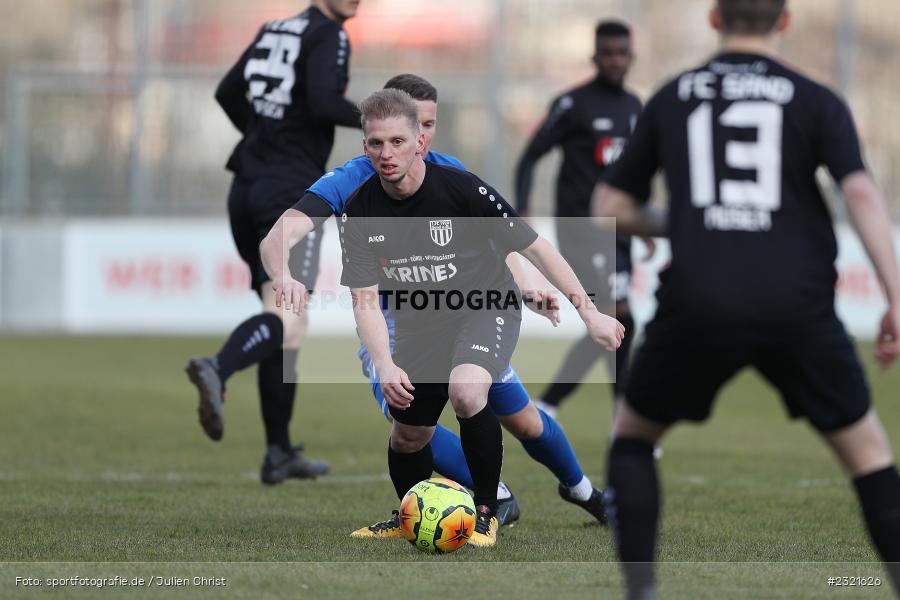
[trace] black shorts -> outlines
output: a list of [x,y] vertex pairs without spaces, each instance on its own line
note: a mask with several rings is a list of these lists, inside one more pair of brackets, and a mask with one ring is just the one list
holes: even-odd
[[579,280],[591,296],[600,311],[612,315],[615,311],[615,302],[627,301],[632,268],[630,252],[630,238],[603,231],[594,226],[589,218],[566,217],[556,219],[556,231],[560,252],[572,268]]
[[[259,178],[251,179],[236,175],[233,180],[228,199],[228,209],[232,235],[240,255],[251,270],[251,287],[261,294],[262,285],[269,280],[260,258],[259,245],[281,215],[301,198],[312,181],[306,183],[296,180],[269,178]],[[289,258],[291,274],[312,292],[318,275],[322,230],[315,230],[293,249]]]
[[870,407],[869,390],[862,367],[848,335],[835,318],[835,325],[814,329],[817,333],[805,337],[737,342],[691,341],[699,325],[695,323],[678,327],[666,326],[663,334],[656,334],[652,324],[647,328],[645,340],[637,351],[630,368],[625,393],[627,403],[645,418],[664,423],[673,423],[679,420],[703,421],[710,416],[717,392],[728,380],[744,367],[753,366],[778,390],[791,418],[806,417],[819,432],[829,432],[851,425],[864,416]]
[[431,426],[436,425],[448,399],[448,382],[450,373],[457,365],[474,364],[487,370],[493,381],[497,380],[508,367],[517,343],[521,324],[521,312],[514,309],[504,310],[484,310],[474,311],[454,322],[450,327],[424,334],[420,333],[404,334],[398,324],[393,361],[407,373],[416,389],[413,393],[414,400],[406,410],[390,409],[391,414],[397,421],[408,425]]

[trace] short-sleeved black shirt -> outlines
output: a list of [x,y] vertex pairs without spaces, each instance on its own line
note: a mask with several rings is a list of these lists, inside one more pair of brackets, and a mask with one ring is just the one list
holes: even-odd
[[350,43],[340,23],[329,19],[315,6],[291,18],[267,22],[260,30],[253,42],[223,79],[216,92],[216,99],[243,136],[228,161],[228,169],[246,177],[275,177],[302,181],[305,185],[322,174],[333,145],[335,125],[360,127],[359,114],[355,106],[344,97],[349,79]]
[[[370,177],[350,198],[341,217],[339,226],[343,251],[342,284],[352,288],[367,287],[377,284],[382,295],[436,290],[445,296],[451,292],[458,292],[465,296],[472,292],[483,293],[494,291],[504,295],[515,290],[515,283],[505,261],[509,253],[525,249],[535,241],[537,235],[496,190],[471,173],[426,162],[426,173],[421,187],[410,197],[397,201],[386,194],[377,175]],[[433,328],[463,315],[431,300],[427,310],[415,310],[408,304],[398,308],[393,304],[398,335],[416,328]]]
[[[620,86],[611,85],[599,77],[566,92],[553,100],[546,118],[528,143],[516,168],[515,181],[516,209],[524,211],[528,207],[534,169],[539,159],[555,147],[561,147],[563,156],[556,182],[556,198],[554,214],[562,218],[587,218],[590,213],[591,196],[597,183],[603,180],[611,165],[618,159],[632,132],[641,109],[641,102],[636,96]],[[618,234],[616,238],[616,272],[631,272],[631,237]],[[585,246],[577,251],[584,255],[592,255],[592,246]],[[560,220],[558,235],[566,235],[567,224]],[[578,263],[578,257],[566,255],[567,259]]]
[[610,85],[598,76],[591,81],[566,92],[552,102],[546,118],[527,145],[517,167],[515,181],[517,209],[524,210],[528,206],[533,170],[538,160],[557,145],[562,149],[563,157],[556,183],[555,215],[559,217],[588,217],[590,213],[590,200],[595,185],[602,180],[609,167],[619,157],[634,127],[641,108],[641,102],[636,96],[620,86]]
[[734,335],[802,333],[834,319],[834,300],[836,244],[831,219],[814,174],[824,164],[837,182],[850,173],[864,168],[854,124],[848,108],[833,92],[773,60],[762,55],[725,53],[667,83],[648,103],[623,154],[607,178],[608,184],[646,200],[651,179],[662,168],[668,192],[672,264],[661,276],[658,315],[670,311],[697,319],[698,336],[704,327],[734,326]]

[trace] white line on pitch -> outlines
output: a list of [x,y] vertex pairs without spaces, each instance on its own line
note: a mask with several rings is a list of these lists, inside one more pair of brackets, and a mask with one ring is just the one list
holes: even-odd
[[[176,472],[152,473],[115,471],[106,471],[98,473],[66,474],[59,479],[71,482],[103,482],[126,483],[157,482],[170,483],[191,483],[242,482],[258,480],[259,474],[255,471],[249,471],[224,477],[215,476],[207,473]],[[378,474],[328,475],[318,479],[317,484],[357,485],[386,481],[390,479],[387,473]],[[0,472],[0,481],[38,481],[44,479],[58,479],[52,475],[21,475],[16,473]]]

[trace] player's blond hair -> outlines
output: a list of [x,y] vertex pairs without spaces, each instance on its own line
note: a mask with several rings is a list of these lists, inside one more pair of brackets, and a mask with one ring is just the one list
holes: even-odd
[[364,133],[368,122],[375,120],[384,120],[390,118],[406,118],[413,130],[418,131],[418,114],[415,102],[407,92],[396,89],[383,89],[372,94],[359,104],[359,109],[361,113],[361,121]]

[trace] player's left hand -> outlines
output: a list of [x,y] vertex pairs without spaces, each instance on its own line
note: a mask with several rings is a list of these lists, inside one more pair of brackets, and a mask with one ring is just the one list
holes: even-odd
[[877,339],[875,351],[875,357],[882,370],[888,369],[900,354],[900,307],[889,307],[881,321],[879,333]]
[[542,290],[530,290],[523,293],[523,298],[527,307],[534,312],[546,318],[552,323],[555,328],[560,324],[560,303],[557,295],[550,291]]
[[619,321],[614,318],[597,311],[592,311],[584,320],[584,321],[593,340],[608,350],[613,351],[619,348],[624,337],[625,332],[625,328]]

